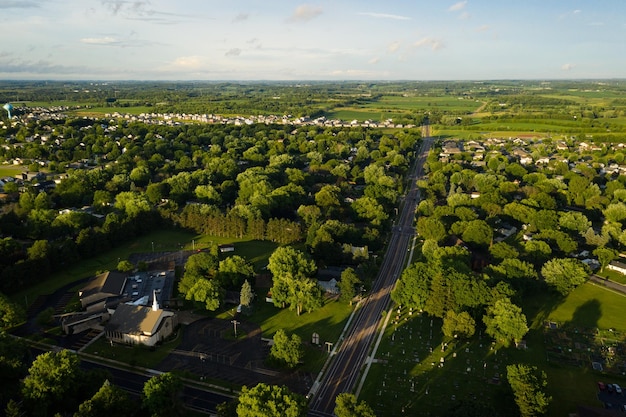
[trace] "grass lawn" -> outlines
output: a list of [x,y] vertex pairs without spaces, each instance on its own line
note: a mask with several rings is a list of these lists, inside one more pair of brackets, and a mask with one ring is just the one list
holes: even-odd
[[[271,338],[276,331],[281,328],[289,334],[295,333],[301,337],[305,348],[304,366],[300,370],[319,373],[327,357],[325,342],[336,343],[351,311],[351,307],[346,304],[331,300],[326,300],[323,307],[310,313],[303,312],[299,317],[294,310],[276,308],[271,304],[260,300],[255,303],[255,308],[252,314],[247,319],[259,325],[263,333],[263,337]],[[313,346],[311,342],[313,333],[318,333],[321,347]]]
[[27,167],[20,165],[0,165],[0,177],[14,177],[14,176],[27,170]]
[[626,333],[626,321],[624,318],[624,306],[626,306],[626,295],[616,293],[591,283],[588,283],[579,287],[570,293],[566,300],[548,315],[550,320],[560,323],[569,323],[577,327],[608,329],[612,328]]
[[[614,334],[619,339],[626,331],[626,321],[622,318],[626,297],[587,282],[564,298],[551,294],[541,294],[525,300],[523,308],[532,327],[526,337],[528,348],[524,350],[496,347],[489,338],[478,335],[467,341],[447,340],[441,332],[441,320],[419,315],[410,316],[403,310],[397,320],[389,323],[376,356],[377,362],[373,364],[360,396],[372,406],[379,417],[418,413],[422,415],[441,415],[460,399],[474,399],[478,402],[493,404],[502,415],[517,415],[518,412],[506,380],[506,366],[517,362],[536,366],[546,372],[548,380],[548,392],[553,398],[547,415],[556,417],[573,413],[578,405],[602,406],[596,398],[596,381],[626,384],[626,378],[619,374],[594,371],[586,359],[581,366],[573,366],[548,359],[548,339],[544,331],[544,321],[559,322],[559,328],[587,329],[593,334],[596,329],[614,329],[614,332],[600,331],[590,347],[593,351],[600,351],[599,344],[620,342],[607,340]],[[589,353],[586,344],[579,349],[581,357],[587,358]],[[576,355],[572,336],[570,353]],[[494,379],[497,374],[500,382]]]

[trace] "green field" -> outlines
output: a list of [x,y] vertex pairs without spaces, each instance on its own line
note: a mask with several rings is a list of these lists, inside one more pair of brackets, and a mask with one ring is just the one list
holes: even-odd
[[27,168],[23,166],[19,165],[0,165],[0,177],[12,177],[27,170]]

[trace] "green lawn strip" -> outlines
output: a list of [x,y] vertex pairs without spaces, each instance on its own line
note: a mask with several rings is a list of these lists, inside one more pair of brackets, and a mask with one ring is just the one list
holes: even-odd
[[235,250],[232,254],[241,256],[254,266],[254,270],[257,272],[262,272],[264,267],[268,264],[268,260],[273,251],[279,246],[276,243],[268,241],[251,240],[234,242]]
[[626,275],[620,273],[616,271],[611,270],[607,268],[605,268],[603,272],[598,272],[595,274],[604,278],[608,278],[609,280],[614,281],[621,284],[626,285]]
[[1,165],[0,168],[0,177],[14,177],[19,173],[21,173],[27,170],[28,170],[28,168],[24,166],[20,165]]

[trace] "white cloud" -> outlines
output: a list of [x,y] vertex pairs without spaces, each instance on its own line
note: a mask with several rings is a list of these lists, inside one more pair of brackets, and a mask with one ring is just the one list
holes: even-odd
[[229,50],[225,53],[225,56],[238,56],[241,54],[242,50],[239,48],[233,48]]
[[360,12],[359,15],[372,17],[377,18],[389,19],[398,20],[411,20],[411,18],[410,17],[398,15],[381,13],[367,12]]
[[484,32],[489,30],[490,29],[489,25],[485,25],[487,24],[483,25],[476,29],[477,32]]
[[454,12],[463,10],[465,7],[467,3],[467,1],[459,1],[448,8],[448,11]]
[[577,9],[572,12],[573,14],[577,14],[581,13],[581,10],[579,9]]
[[202,67],[203,63],[203,57],[195,55],[197,56],[185,56],[176,58],[171,64],[172,66],[177,68],[196,69]]
[[380,60],[380,58],[378,57],[375,57],[371,58],[368,62],[368,63],[373,65],[378,63]]
[[395,41],[390,44],[389,44],[387,48],[390,53],[394,53],[395,52],[400,48],[401,44],[400,42],[396,41]]
[[465,11],[461,13],[459,17],[460,19],[465,20],[469,19],[471,15],[470,14],[469,12]]
[[287,21],[294,22],[305,22],[310,20],[322,14],[323,10],[319,7],[313,6],[306,4],[304,4],[297,7],[291,16]]
[[107,36],[103,37],[97,38],[83,38],[80,40],[82,43],[94,45],[102,45],[106,46],[113,45],[119,45],[120,42],[113,37]]
[[565,64],[561,66],[561,68],[564,71],[569,71],[573,69],[575,67],[574,64],[568,63]]
[[423,47],[428,46],[434,51],[436,51],[444,48],[445,46],[443,42],[441,40],[429,37],[425,37],[415,42],[413,45],[415,48],[419,48]]

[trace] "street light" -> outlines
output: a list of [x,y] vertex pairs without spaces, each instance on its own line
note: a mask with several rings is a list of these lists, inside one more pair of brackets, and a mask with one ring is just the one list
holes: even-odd
[[236,320],[232,320],[231,323],[233,323],[234,327],[234,333],[236,339],[237,337],[237,325],[241,323],[239,322],[235,319]]
[[151,242],[152,246],[152,252],[154,252],[154,242],[153,241]]

